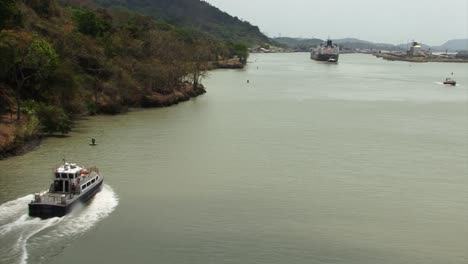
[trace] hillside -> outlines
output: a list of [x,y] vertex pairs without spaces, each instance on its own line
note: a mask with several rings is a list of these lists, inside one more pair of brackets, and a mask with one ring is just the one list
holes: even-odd
[[150,17],[138,14],[122,9],[91,9],[73,5],[61,6],[54,0],[2,0],[0,7],[0,83],[0,128],[10,133],[0,135],[0,157],[41,134],[68,133],[72,127],[72,120],[81,116],[97,114],[116,114],[124,112],[130,107],[164,107],[186,100],[206,92],[200,81],[215,61],[233,58],[245,62],[247,58],[247,46],[219,41],[199,32],[154,20]]
[[454,40],[450,40],[445,43],[437,48],[440,50],[445,51],[445,50],[454,51],[460,51],[464,50],[467,51],[468,49],[468,39],[456,39]]
[[226,41],[242,42],[249,45],[269,43],[269,38],[262,34],[257,26],[253,26],[249,22],[241,20],[226,13],[204,1],[196,0],[91,0],[105,7],[124,7],[137,12],[148,15],[159,20],[166,21],[173,24],[185,27],[196,29]]
[[320,39],[311,39],[295,38],[283,37],[279,37],[277,38],[273,38],[272,40],[289,48],[298,51],[309,51],[311,47],[314,47],[318,45],[324,41]]

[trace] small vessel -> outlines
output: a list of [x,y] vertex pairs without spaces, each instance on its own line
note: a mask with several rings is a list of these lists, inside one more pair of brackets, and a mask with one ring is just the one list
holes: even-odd
[[311,59],[313,59],[319,61],[324,61],[334,63],[338,62],[339,56],[339,47],[336,45],[334,45],[331,39],[328,39],[326,43],[322,44],[316,48],[311,51]]
[[44,219],[56,217],[62,217],[72,211],[73,207],[78,204],[88,202],[95,194],[99,192],[103,184],[104,178],[99,172],[98,167],[93,167],[86,169],[73,163],[66,162],[62,165],[54,170],[54,180],[47,192],[40,194],[39,193],[34,195],[34,199],[29,204],[29,215],[33,217],[38,217]]
[[456,85],[456,81],[450,78],[446,78],[446,79],[443,83],[447,85],[451,85],[454,86]]

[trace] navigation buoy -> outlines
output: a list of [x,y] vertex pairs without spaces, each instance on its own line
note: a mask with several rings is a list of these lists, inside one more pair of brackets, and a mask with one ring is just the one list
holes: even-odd
[[96,145],[96,140],[93,138],[92,137],[90,145],[92,146],[96,146],[97,144]]

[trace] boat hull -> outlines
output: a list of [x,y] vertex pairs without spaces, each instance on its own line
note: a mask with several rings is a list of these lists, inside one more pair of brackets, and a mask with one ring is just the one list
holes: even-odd
[[68,203],[64,205],[60,204],[51,204],[35,203],[33,202],[29,204],[29,216],[34,217],[38,217],[42,219],[45,219],[57,217],[62,217],[71,212],[76,205],[89,202],[102,188],[103,180],[102,180],[94,186],[87,192],[83,194],[77,199],[72,202]]
[[339,54],[315,54],[317,55],[313,55],[312,58],[313,59],[317,61],[335,62],[338,62],[339,56]]

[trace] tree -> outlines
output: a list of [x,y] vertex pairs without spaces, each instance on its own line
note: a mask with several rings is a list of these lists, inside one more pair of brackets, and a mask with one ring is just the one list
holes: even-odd
[[25,4],[32,8],[38,15],[46,18],[50,18],[50,17],[59,15],[59,9],[56,0],[23,0]]
[[102,17],[107,16],[107,14],[101,13],[99,17],[95,12],[83,9],[75,9],[73,12],[73,20],[76,22],[78,31],[84,34],[95,37],[102,36],[111,29],[111,24]]
[[16,0],[1,0],[0,3],[0,30],[1,30],[8,27],[12,25],[20,25],[22,19],[21,14],[16,4]]
[[57,132],[64,134],[70,133],[72,123],[69,117],[65,113],[63,109],[57,106],[40,104],[35,108],[36,115],[40,122],[43,132],[51,134]]
[[36,81],[47,78],[50,73],[54,70],[58,62],[58,55],[48,42],[42,39],[25,32],[8,30],[0,32],[0,56],[5,61],[0,67],[0,73],[9,83],[14,83],[16,87],[15,92],[15,96],[17,108],[17,120],[20,120],[21,104],[21,95],[25,86],[29,81],[36,80]]
[[12,107],[14,104],[13,100],[14,96],[13,96],[9,87],[4,86],[0,84],[0,114],[4,114],[5,113],[10,112],[10,118],[12,114]]
[[207,76],[208,66],[208,62],[210,61],[212,53],[210,49],[210,45],[207,41],[203,41],[199,40],[200,41],[195,42],[191,49],[187,51],[191,53],[189,72],[191,81],[194,88],[198,88],[201,83],[201,80]]
[[240,43],[229,42],[228,45],[229,52],[231,57],[238,57],[243,64],[246,64],[249,54],[247,45]]

